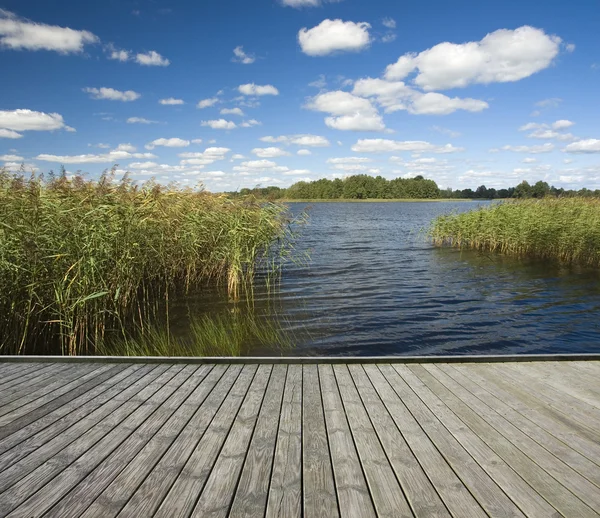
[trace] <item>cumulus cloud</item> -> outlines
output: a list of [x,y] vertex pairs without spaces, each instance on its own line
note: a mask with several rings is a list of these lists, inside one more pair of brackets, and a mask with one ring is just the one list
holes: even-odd
[[11,154],[7,154],[5,155],[0,155],[0,161],[9,162],[14,162],[23,161],[24,157],[17,155]]
[[246,128],[250,127],[257,126],[261,125],[261,122],[255,119],[249,119],[251,120],[243,121],[240,125],[240,126]]
[[224,160],[227,154],[231,151],[229,148],[221,147],[210,147],[201,152],[192,152],[180,153],[179,155],[183,160],[179,163],[183,166],[188,166],[203,167],[220,160]]
[[585,140],[581,140],[577,142],[572,143],[566,146],[563,151],[570,153],[584,154],[593,153],[600,153],[600,139],[587,139]]
[[131,117],[126,120],[127,123],[132,124],[155,124],[159,122],[157,121],[151,120],[139,117]]
[[216,120],[211,120],[201,121],[201,125],[209,127],[213,129],[223,129],[227,130],[234,129],[238,126],[234,122],[223,119]]
[[41,154],[36,157],[36,160],[66,164],[103,163],[116,163],[122,160],[134,158],[139,159],[153,159],[157,157],[151,153],[136,153],[136,148],[128,144],[121,144],[116,148],[109,152],[102,154],[63,155]]
[[297,155],[302,156],[307,156],[312,155],[312,152],[310,150],[306,149],[301,149],[297,151]]
[[528,26],[523,26],[514,30],[502,29],[488,34],[480,41],[457,44],[445,42],[419,53],[408,53],[400,57],[397,62],[387,67],[385,77],[389,80],[401,80],[416,71],[415,84],[427,91],[432,90],[465,87],[471,84],[487,84],[497,82],[514,82],[530,76],[550,66],[560,50],[562,41],[560,37],[546,34],[543,30]]
[[372,162],[372,159],[365,157],[339,157],[337,158],[329,158],[326,162],[330,164],[352,164]]
[[541,123],[528,123],[520,127],[518,131],[533,131],[527,136],[531,138],[546,139],[556,139],[560,141],[573,141],[579,139],[570,133],[565,133],[560,131],[575,125],[572,121],[566,120],[558,120],[551,124]]
[[435,131],[446,135],[452,138],[457,138],[461,136],[461,133],[444,127],[438,126],[432,126],[431,129]]
[[202,109],[210,107],[216,104],[220,101],[217,97],[212,97],[214,98],[210,98],[204,99],[202,100],[197,103],[197,108]]
[[158,146],[171,147],[186,147],[190,145],[190,141],[178,138],[160,138],[146,144],[145,148],[151,150]]
[[553,143],[546,143],[542,145],[527,146],[525,145],[516,146],[508,145],[503,146],[500,150],[522,153],[529,153],[534,154],[545,153],[553,151],[555,147]]
[[441,154],[452,153],[464,151],[464,148],[456,147],[450,144],[439,146],[433,144],[425,141],[398,141],[386,139],[361,139],[351,147],[352,151],[366,153],[380,153],[400,151],[413,152],[429,152]]
[[131,55],[129,51],[121,49],[117,49],[111,46],[108,47],[109,55],[109,59],[118,61],[123,62],[129,61]]
[[252,149],[252,153],[261,158],[274,158],[284,156],[289,156],[290,153],[280,148],[274,147],[268,147],[266,148],[256,148]]
[[388,81],[377,78],[365,78],[356,81],[352,93],[361,97],[372,98],[389,113],[401,110],[405,110],[413,114],[440,115],[447,115],[459,110],[478,112],[490,107],[485,101],[469,98],[451,97],[435,92],[422,93],[408,86],[403,81]]
[[162,66],[164,67],[169,65],[170,61],[159,54],[155,51],[150,51],[146,53],[138,53],[135,58],[135,61],[139,64],[147,66]]
[[170,97],[172,98],[168,98],[159,100],[159,104],[164,105],[183,105],[184,101],[182,99],[178,99],[174,98]]
[[257,85],[253,83],[241,85],[237,88],[239,92],[244,95],[250,96],[279,95],[278,89],[271,85]]
[[395,29],[396,27],[396,21],[393,19],[389,17],[387,17],[382,19],[382,24],[387,28],[391,29]]
[[0,8],[0,46],[15,50],[28,50],[32,51],[43,50],[54,51],[62,54],[77,53],[82,52],[86,44],[92,44],[100,41],[96,35],[86,30],[76,30],[69,28],[33,22],[23,18],[18,17],[13,13]]
[[324,137],[316,135],[306,134],[299,134],[297,135],[286,135],[274,137],[275,136],[269,136],[261,137],[260,140],[264,142],[275,143],[282,143],[287,145],[292,144],[305,147],[326,147],[330,146],[329,141]]
[[4,138],[20,138],[21,135],[16,132],[25,131],[49,131],[66,128],[63,118],[59,113],[49,113],[34,111],[27,109],[18,109],[16,110],[0,110],[0,129],[3,130]]
[[244,64],[250,64],[254,63],[256,59],[253,54],[248,54],[243,50],[243,46],[238,46],[233,50],[234,56],[232,59],[233,62]]
[[111,88],[102,87],[100,88],[93,88],[87,87],[82,89],[83,91],[90,94],[91,98],[98,100],[110,100],[128,102],[134,101],[140,98],[141,94],[131,90],[125,91],[121,91]]
[[280,0],[282,5],[296,8],[309,7],[316,7],[328,2],[338,2],[343,0]]
[[369,100],[344,91],[334,91],[320,94],[309,100],[305,107],[311,110],[328,113],[332,116],[324,118],[326,125],[332,128],[340,130],[365,131],[381,131],[385,129],[385,125],[382,118],[376,109]]
[[323,56],[337,52],[357,52],[365,49],[370,45],[371,39],[369,34],[370,24],[365,22],[361,22],[357,23],[350,21],[345,22],[340,19],[327,19],[311,29],[303,28],[298,32],[298,39],[302,52],[311,56]]
[[234,107],[236,108],[224,108],[220,110],[220,114],[225,115],[233,115],[244,116],[244,112],[238,107]]
[[0,128],[0,138],[4,138],[15,139],[22,138],[23,135],[19,133],[12,130],[11,130]]

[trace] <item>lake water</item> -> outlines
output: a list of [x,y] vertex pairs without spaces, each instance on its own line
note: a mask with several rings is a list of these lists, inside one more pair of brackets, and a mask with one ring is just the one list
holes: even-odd
[[[600,352],[600,275],[592,270],[564,268],[488,254],[433,247],[422,232],[437,215],[453,211],[465,211],[478,207],[476,202],[417,202],[413,203],[319,203],[309,206],[309,223],[301,228],[297,244],[297,253],[309,252],[311,260],[307,265],[289,265],[284,272],[279,289],[269,299],[260,288],[256,294],[256,309],[259,313],[270,307],[285,328],[293,334],[295,347],[282,353],[292,355],[430,355]],[[221,311],[230,306],[222,294],[207,299],[204,292],[194,311]],[[283,352],[250,344],[249,354],[279,354]],[[292,212],[300,213],[308,204],[290,204]]]

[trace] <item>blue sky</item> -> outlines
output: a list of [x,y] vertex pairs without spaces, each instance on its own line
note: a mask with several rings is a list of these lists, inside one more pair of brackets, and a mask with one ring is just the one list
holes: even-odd
[[296,181],[363,173],[391,178],[424,175],[446,188],[503,187],[541,179],[558,186],[600,188],[600,40],[597,33],[600,5],[595,0],[478,2],[472,1],[401,2],[389,0],[222,0],[215,2],[140,0],[74,1],[0,0],[0,165],[14,170],[22,163],[44,173],[63,164],[69,172],[84,171],[92,178],[115,164],[141,182],[154,176],[158,181],[194,185],[201,181],[210,190],[219,191],[264,185],[288,186]]

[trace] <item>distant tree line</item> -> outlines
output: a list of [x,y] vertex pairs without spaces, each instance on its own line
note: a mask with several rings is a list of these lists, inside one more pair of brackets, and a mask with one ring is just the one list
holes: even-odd
[[590,190],[586,188],[578,190],[567,190],[550,186],[547,182],[539,181],[532,185],[524,181],[514,187],[500,189],[490,188],[482,185],[474,189],[440,189],[434,181],[419,175],[413,178],[399,178],[388,180],[380,176],[361,175],[350,176],[344,179],[321,179],[310,182],[300,181],[287,188],[282,188],[274,186],[249,188],[244,188],[230,195],[236,196],[254,195],[256,197],[274,200],[279,199],[435,199],[443,198],[462,199],[542,198],[548,196],[564,197],[573,196],[600,197],[600,190]]

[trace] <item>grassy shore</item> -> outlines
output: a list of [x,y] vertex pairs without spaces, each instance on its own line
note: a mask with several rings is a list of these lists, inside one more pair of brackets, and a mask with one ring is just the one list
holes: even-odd
[[538,200],[533,199],[500,203],[466,213],[442,216],[434,220],[429,234],[436,245],[461,247],[533,258],[594,267],[600,267],[600,198],[546,198]]
[[250,284],[260,262],[269,262],[271,270],[277,267],[276,258],[286,243],[287,222],[283,205],[249,200],[233,200],[203,192],[164,187],[151,183],[137,188],[126,179],[116,183],[111,174],[104,175],[98,183],[80,179],[23,177],[0,171],[0,354],[94,354],[95,344],[103,343],[106,333],[138,327],[145,328],[159,316],[168,322],[169,298],[192,289],[198,290],[208,282],[224,282],[233,300]]

